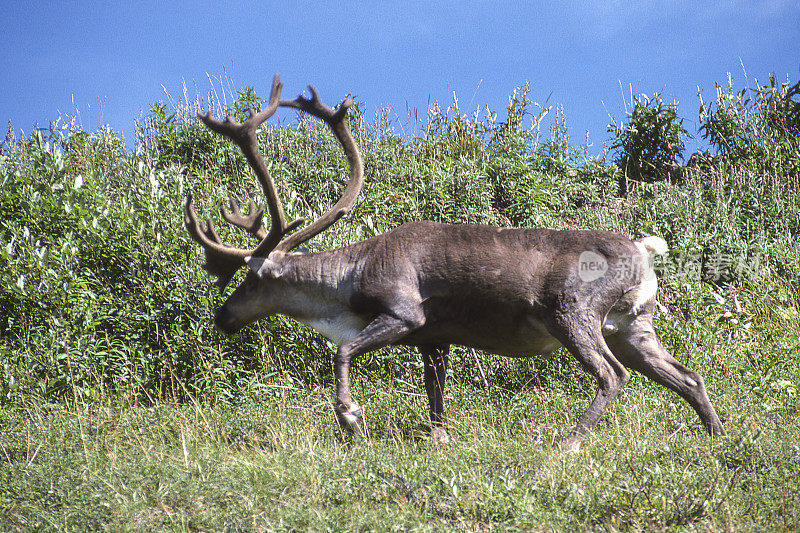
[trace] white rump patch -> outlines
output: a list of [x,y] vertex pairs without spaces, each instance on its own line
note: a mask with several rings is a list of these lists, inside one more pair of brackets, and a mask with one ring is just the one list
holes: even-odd
[[634,241],[644,257],[642,281],[636,289],[635,299],[631,310],[633,314],[637,314],[645,304],[655,297],[657,290],[657,277],[652,265],[652,255],[665,255],[668,251],[668,247],[666,241],[660,237],[656,236],[650,236]]
[[644,279],[637,288],[636,297],[632,307],[632,313],[637,314],[643,306],[653,298],[654,298],[657,291],[657,279],[652,269],[649,270]]

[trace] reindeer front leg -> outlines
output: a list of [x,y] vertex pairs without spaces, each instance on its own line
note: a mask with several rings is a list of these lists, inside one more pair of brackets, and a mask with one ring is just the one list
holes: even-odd
[[350,364],[353,357],[384,347],[397,341],[422,324],[387,314],[379,315],[351,340],[340,346],[334,358],[334,371],[337,401],[335,407],[336,413],[341,427],[351,430],[356,437],[367,437],[366,432],[363,426],[360,407],[352,398],[350,391]]

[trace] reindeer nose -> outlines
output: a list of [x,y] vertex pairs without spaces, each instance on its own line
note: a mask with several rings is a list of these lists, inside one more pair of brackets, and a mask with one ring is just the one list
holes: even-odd
[[214,322],[218,329],[226,335],[231,335],[237,332],[240,328],[235,317],[227,308],[223,306],[215,314]]

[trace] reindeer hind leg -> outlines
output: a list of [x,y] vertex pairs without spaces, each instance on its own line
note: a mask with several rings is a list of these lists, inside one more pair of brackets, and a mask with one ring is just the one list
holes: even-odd
[[606,341],[614,354],[628,367],[641,373],[656,382],[676,392],[694,408],[708,432],[713,435],[724,436],[726,432],[708,396],[702,377],[675,359],[659,342],[651,325],[640,321],[634,323],[631,329],[607,337]]
[[560,321],[564,326],[553,326],[548,328],[553,336],[561,342],[578,360],[586,371],[597,379],[598,389],[595,397],[570,433],[559,445],[560,449],[565,452],[573,452],[578,451],[582,442],[603,415],[627,382],[630,375],[623,365],[615,358],[602,336],[600,323],[587,316],[579,316],[575,314]]

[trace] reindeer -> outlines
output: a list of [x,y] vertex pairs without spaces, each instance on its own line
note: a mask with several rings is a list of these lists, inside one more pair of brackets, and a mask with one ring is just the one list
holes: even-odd
[[[417,346],[424,360],[424,382],[429,402],[432,437],[440,442],[449,440],[443,424],[443,398],[449,347],[455,344],[510,356],[545,355],[563,345],[598,382],[596,396],[570,433],[559,443],[562,450],[575,452],[629,379],[629,368],[676,392],[693,407],[710,435],[727,434],[707,395],[702,377],[673,358],[658,341],[652,324],[657,283],[652,266],[653,255],[666,253],[667,245],[659,236],[633,240],[615,232],[500,228],[476,224],[453,225],[426,221],[408,223],[375,237],[340,248],[312,253],[292,253],[298,246],[327,229],[354,205],[363,182],[363,164],[346,115],[354,100],[349,95],[335,111],[322,103],[316,90],[309,85],[311,98],[301,96],[289,101],[280,99],[282,83],[276,74],[267,107],[240,124],[229,117],[223,122],[207,114],[197,116],[213,131],[229,138],[241,148],[264,191],[271,221],[268,232],[261,223],[265,207],[251,204],[245,215],[234,200],[221,213],[225,220],[252,235],[259,242],[252,250],[225,245],[211,223],[198,221],[190,194],[183,214],[189,235],[206,251],[205,269],[217,278],[216,283],[222,292],[237,270],[247,266],[246,277],[214,315],[217,328],[232,335],[248,324],[270,315],[283,314],[312,327],[339,347],[333,359],[336,391],[335,411],[341,425],[359,436],[365,436],[360,407],[350,393],[350,365],[354,357],[390,345]],[[331,209],[302,229],[303,218],[287,223],[278,193],[257,144],[256,129],[280,107],[295,108],[324,121],[330,127],[347,156],[350,177],[341,197]]]

